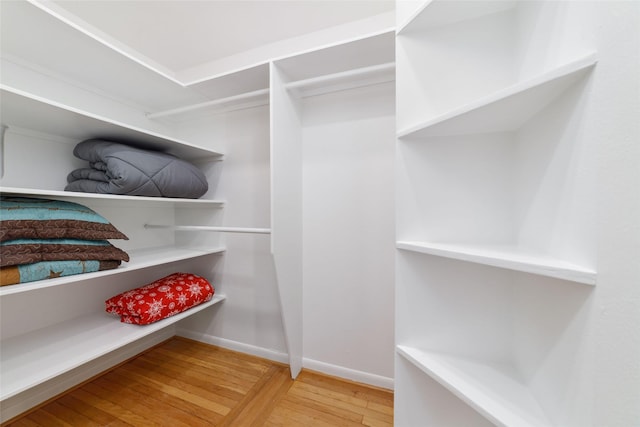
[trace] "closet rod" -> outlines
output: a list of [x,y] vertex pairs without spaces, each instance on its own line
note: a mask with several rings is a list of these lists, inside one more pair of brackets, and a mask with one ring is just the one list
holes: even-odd
[[395,69],[395,61],[387,63],[371,66],[354,69],[342,72],[335,73],[287,83],[285,86],[288,89],[293,89],[302,88],[316,84],[324,84],[329,82],[374,74],[382,73],[386,71],[390,71]]
[[9,127],[3,124],[1,125],[0,126],[0,177],[4,177],[4,169],[5,149],[4,144],[5,138],[5,134],[8,128]]
[[200,109],[232,102],[240,101],[269,94],[269,89],[267,88],[241,94],[195,104],[168,110],[152,113],[147,113],[146,116],[151,119],[169,116]]
[[266,228],[259,228],[237,227],[208,226],[190,226],[168,225],[145,224],[144,227],[148,229],[169,229],[177,231],[204,231],[221,232],[242,233],[265,234],[270,234],[272,229]]

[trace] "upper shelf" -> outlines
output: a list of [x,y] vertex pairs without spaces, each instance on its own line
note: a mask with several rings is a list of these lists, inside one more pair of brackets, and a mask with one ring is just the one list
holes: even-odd
[[472,19],[513,8],[517,5],[517,0],[462,1],[430,0],[423,3],[406,21],[398,26],[397,33],[399,35],[406,34],[415,31],[427,30],[433,28],[456,23]]
[[190,143],[131,126],[50,100],[9,87],[0,85],[2,98],[1,113],[2,124],[7,126],[33,130],[44,133],[61,136],[77,142],[92,138],[104,138],[112,140],[135,141],[138,147],[168,152],[186,160],[218,157],[222,154]]
[[178,205],[186,207],[191,206],[199,206],[222,207],[226,201],[215,199],[196,199],[178,198],[158,197],[134,196],[77,192],[23,188],[7,187],[0,187],[0,193],[29,196],[44,196],[64,200],[90,199],[101,200],[120,200],[125,201],[129,204],[139,202],[143,203],[147,205],[150,203],[157,203],[161,205]]
[[391,62],[331,74],[290,82],[284,86],[289,90],[295,91],[299,96],[304,97],[317,95],[342,90],[350,89],[395,81],[395,63]]
[[275,61],[276,65],[281,69],[286,76],[290,85],[296,85],[292,82],[306,81],[308,83],[321,81],[325,76],[334,75],[344,75],[353,70],[370,68],[377,66],[387,66],[395,62],[395,34],[392,30],[379,33],[308,52]]
[[137,52],[133,52],[124,45],[82,22],[53,2],[31,1],[2,2],[1,23],[0,27],[1,35],[2,56],[10,60],[20,61],[32,67],[46,70],[47,74],[59,76],[85,86],[92,87],[117,98],[127,100],[136,104],[158,109],[169,108],[173,103],[190,104],[207,100],[203,95],[182,85],[166,70],[162,69],[147,58],[141,58]]
[[471,103],[462,106],[454,110],[401,130],[397,134],[398,138],[422,138],[432,136],[439,136],[497,132],[517,130],[519,127],[585,75],[597,62],[595,52],[575,60],[529,80],[511,86]]

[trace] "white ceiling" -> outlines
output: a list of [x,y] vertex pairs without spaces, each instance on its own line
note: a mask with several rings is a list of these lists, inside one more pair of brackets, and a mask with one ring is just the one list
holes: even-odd
[[388,12],[394,9],[394,0],[54,0],[57,5],[122,43],[174,72],[199,65],[267,44],[334,26]]

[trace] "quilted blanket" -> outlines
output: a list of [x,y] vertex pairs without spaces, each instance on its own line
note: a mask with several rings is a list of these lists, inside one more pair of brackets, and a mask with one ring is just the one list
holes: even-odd
[[69,191],[141,196],[188,198],[198,198],[205,194],[208,189],[208,182],[202,171],[192,164],[167,153],[141,149],[110,141],[94,139],[81,142],[74,149],[74,156],[88,161],[90,167],[77,169],[71,172],[67,178],[68,184],[64,189]]
[[86,206],[74,202],[17,196],[1,195],[0,200],[0,242],[17,239],[68,238],[91,240],[118,239],[129,239],[121,232],[106,219]]
[[128,253],[112,245],[108,241],[67,239],[17,239],[0,243],[0,267],[15,265],[26,264],[43,261],[86,260],[110,260],[129,261]]
[[164,277],[146,285],[114,296],[105,301],[105,308],[108,313],[119,315],[121,322],[126,323],[144,325],[175,315],[212,299],[215,289],[207,279],[194,274],[178,272]]
[[118,260],[109,260],[105,261],[93,260],[82,261],[78,260],[72,260],[68,261],[45,261],[28,264],[3,267],[0,268],[0,286],[31,282],[41,280],[92,272],[108,270],[117,268],[122,262]]

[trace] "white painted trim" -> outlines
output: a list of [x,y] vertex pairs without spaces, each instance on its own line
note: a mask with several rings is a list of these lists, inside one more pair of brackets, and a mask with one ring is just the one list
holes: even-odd
[[367,372],[352,369],[315,360],[307,358],[303,358],[303,368],[329,375],[357,382],[387,389],[392,390],[394,389],[394,379]]
[[186,329],[178,327],[176,331],[176,335],[213,345],[223,348],[259,357],[281,363],[288,364],[289,361],[288,354],[273,350],[223,338],[201,333],[190,331]]
[[4,422],[26,411],[51,398],[58,395],[83,382],[109,369],[174,336],[175,331],[174,327],[170,326],[102,356],[65,373],[0,402],[0,422]]

